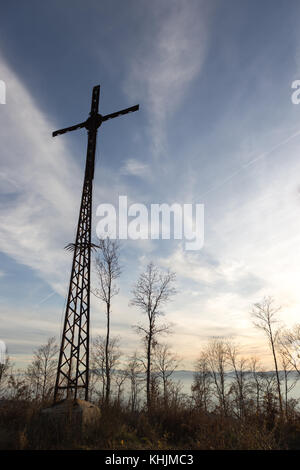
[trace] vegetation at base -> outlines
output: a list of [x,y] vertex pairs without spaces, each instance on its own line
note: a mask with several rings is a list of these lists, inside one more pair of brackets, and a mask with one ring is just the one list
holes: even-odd
[[288,420],[281,420],[277,410],[266,410],[259,414],[249,414],[242,420],[231,415],[225,416],[215,413],[207,413],[183,403],[167,408],[158,405],[154,407],[150,413],[144,411],[134,412],[116,402],[102,408],[102,415],[98,423],[86,428],[83,433],[67,422],[63,425],[49,421],[47,424],[36,403],[23,401],[11,401],[0,409],[0,449],[84,449],[88,450],[97,449],[191,449],[210,450],[227,449],[235,450],[252,449],[300,449],[300,414],[295,414]]
[[[140,335],[142,348],[125,358],[120,348],[120,338],[111,335],[111,298],[119,292],[115,282],[120,274],[118,263],[118,247],[109,240],[100,245],[102,255],[98,261],[98,274],[102,288],[96,292],[97,296],[106,307],[107,322],[105,335],[95,337],[91,343],[89,389],[89,400],[101,408],[101,416],[98,421],[88,425],[78,426],[70,419],[58,422],[42,414],[41,410],[51,405],[56,375],[58,348],[55,338],[51,338],[34,352],[32,360],[25,370],[15,370],[8,357],[0,367],[0,449],[160,449],[239,450],[300,449],[300,420],[299,399],[292,398],[290,393],[300,376],[300,325],[295,325],[290,329],[284,328],[279,317],[279,310],[271,297],[266,297],[259,303],[254,304],[251,314],[255,325],[265,336],[274,368],[271,372],[265,370],[257,357],[243,357],[243,349],[229,338],[215,337],[196,352],[198,358],[195,364],[193,381],[190,393],[183,393],[181,384],[173,380],[173,374],[181,360],[161,338],[172,331],[168,323],[161,323],[162,308],[175,293],[174,285],[175,273],[161,271],[150,262],[133,287],[131,304],[140,310],[144,322],[135,326],[136,332]],[[83,397],[79,388],[78,399]]]

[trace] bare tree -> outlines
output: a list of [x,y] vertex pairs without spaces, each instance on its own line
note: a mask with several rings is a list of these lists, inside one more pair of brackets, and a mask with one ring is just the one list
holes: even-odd
[[250,368],[252,380],[252,389],[254,393],[256,405],[256,413],[260,413],[260,407],[263,389],[263,372],[260,364],[257,358],[256,357],[252,357],[250,361]]
[[238,412],[238,416],[241,420],[245,417],[247,396],[250,391],[250,386],[247,373],[248,361],[244,358],[239,356],[239,352],[237,346],[232,343],[228,341],[227,344],[227,354],[230,367],[232,368],[234,373],[234,377],[232,385],[232,390],[234,393]]
[[142,385],[143,379],[142,373],[144,369],[140,359],[139,360],[137,352],[135,352],[129,361],[127,368],[127,377],[130,381],[130,393],[129,404],[133,413],[137,410],[139,402],[138,397]]
[[164,403],[166,407],[168,404],[168,389],[170,381],[170,378],[174,372],[177,368],[180,362],[178,356],[172,352],[167,344],[158,344],[155,349],[154,360],[154,367],[157,371],[157,376],[161,379],[163,386],[163,393]]
[[14,371],[12,367],[8,379],[7,395],[9,399],[16,400],[28,400],[32,399],[32,394],[30,389],[30,385],[27,380],[23,370],[18,369]]
[[4,362],[2,363],[0,363],[0,397],[6,393],[8,385],[9,371],[12,367],[12,365],[9,356],[6,356]]
[[57,359],[58,347],[55,336],[48,339],[46,344],[39,347],[34,353],[33,359],[26,371],[26,376],[30,383],[30,387],[33,392],[36,399],[40,399],[43,401],[49,399],[53,389],[57,365]]
[[196,360],[194,377],[191,389],[192,390],[193,398],[198,408],[203,409],[206,413],[209,409],[210,403],[211,401],[212,377],[208,362],[207,351],[202,351],[198,360]]
[[172,381],[169,385],[169,389],[168,391],[169,393],[170,409],[175,410],[181,406],[183,404],[186,397],[185,396],[182,392],[183,388],[183,383],[179,380],[177,381]]
[[226,381],[227,355],[227,346],[224,340],[220,339],[215,339],[207,346],[207,362],[212,376],[216,398],[218,399],[219,404],[219,408],[222,414],[226,416],[229,410],[229,403],[228,398],[229,392]]
[[280,349],[281,354],[285,357],[286,361],[291,365],[300,376],[300,324],[296,324],[293,328],[289,329],[282,330],[279,337]]
[[[99,394],[99,400],[102,405],[105,400],[106,375],[105,360],[106,355],[105,352],[105,338],[100,335],[93,339],[91,346],[91,358],[90,373],[98,379],[94,385],[94,390],[93,390],[95,394]],[[100,391],[97,390],[97,381],[101,382],[100,383]]]
[[289,402],[288,397],[289,392],[295,387],[297,380],[298,379],[289,381],[289,375],[291,374],[292,370],[290,362],[286,356],[285,351],[281,349],[280,352],[281,365],[283,373],[284,381],[284,400],[285,414],[287,419],[288,417],[288,413],[289,409],[288,402]]
[[95,261],[97,274],[100,286],[99,288],[93,289],[94,295],[104,302],[106,307],[106,313],[107,323],[105,345],[105,370],[106,378],[105,401],[108,402],[110,396],[111,382],[109,362],[110,334],[111,303],[114,296],[118,294],[119,290],[116,285],[115,281],[120,276],[121,272],[119,264],[119,245],[117,241],[109,238],[101,239],[100,238],[97,246],[99,251]]
[[127,370],[123,370],[121,369],[122,370],[117,370],[114,375],[114,380],[116,387],[116,396],[117,404],[120,405],[124,389],[124,384],[127,378]]
[[107,370],[110,380],[114,369],[117,367],[119,360],[121,356],[121,352],[119,346],[119,338],[115,337],[110,338],[108,349],[106,346],[106,337],[100,336],[95,337],[92,343],[91,352],[91,369],[93,374],[97,376],[100,382],[100,392],[99,390],[101,404],[107,401],[106,395],[107,387]]
[[146,389],[147,407],[150,411],[151,403],[151,385],[152,353],[157,343],[157,338],[160,334],[165,333],[169,330],[169,325],[157,325],[158,317],[163,314],[161,307],[169,301],[171,296],[175,294],[175,290],[172,283],[175,279],[175,273],[170,272],[164,273],[159,270],[153,263],[149,263],[144,273],[143,272],[140,276],[132,291],[133,297],[130,304],[138,307],[141,311],[147,315],[147,326],[136,325],[137,330],[143,337],[146,348]]
[[263,390],[262,399],[262,410],[266,417],[269,424],[269,426],[273,427],[275,422],[276,416],[278,413],[278,406],[279,402],[278,399],[277,386],[277,382],[276,373],[272,372],[273,373],[267,372],[262,372],[262,392]]
[[271,349],[274,362],[277,385],[277,389],[279,404],[280,412],[283,416],[283,411],[282,398],[278,365],[276,349],[278,341],[279,335],[279,330],[275,328],[276,323],[278,323],[277,314],[281,307],[274,307],[274,300],[270,297],[265,297],[261,303],[255,303],[252,312],[252,316],[254,319],[253,324],[254,322],[255,327],[264,331],[267,337],[270,348]]

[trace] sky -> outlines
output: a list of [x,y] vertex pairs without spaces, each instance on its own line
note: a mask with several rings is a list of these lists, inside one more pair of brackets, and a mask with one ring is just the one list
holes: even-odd
[[[52,138],[52,131],[83,121],[88,117],[92,87],[101,84],[100,113],[107,114],[139,103],[140,111],[103,123],[98,136],[93,203],[93,236],[96,236],[97,206],[102,203],[117,204],[119,195],[127,195],[129,203],[204,204],[204,245],[200,251],[187,251],[182,240],[123,240],[121,244],[122,275],[119,281],[120,293],[114,300],[112,312],[112,333],[120,337],[123,354],[128,355],[141,345],[132,325],[145,320],[140,312],[129,304],[133,284],[151,260],[161,268],[175,270],[177,294],[165,308],[165,321],[172,323],[172,334],[163,339],[182,357],[181,368],[191,368],[202,347],[213,337],[230,337],[240,346],[243,356],[259,356],[268,368],[272,362],[264,336],[253,327],[250,312],[254,303],[270,294],[281,307],[280,321],[289,327],[300,321],[300,107],[292,102],[292,82],[300,79],[300,37],[298,21],[300,10],[299,1],[269,0],[96,0],[53,0],[49,2],[12,0],[1,5],[0,28],[0,79],[6,84],[6,104],[0,104],[0,338],[6,342],[10,356],[18,366],[25,367],[36,348],[51,336],[60,338],[72,257],[63,247],[74,240],[82,186],[86,147],[86,130],[82,130]],[[105,333],[105,309],[94,296],[91,305],[91,328],[93,336]]]

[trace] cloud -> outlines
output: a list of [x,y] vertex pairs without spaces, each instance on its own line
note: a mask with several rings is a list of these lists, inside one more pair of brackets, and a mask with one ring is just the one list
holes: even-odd
[[[179,106],[195,77],[200,73],[206,54],[208,40],[207,17],[207,10],[202,2],[191,1],[187,3],[176,0],[169,3],[166,11],[157,1],[155,9],[152,4],[149,13],[151,20],[149,30],[144,32],[147,39],[137,47],[137,52],[130,66],[130,71],[126,83],[126,90],[134,100],[143,95],[149,118],[154,150],[159,154],[165,149],[165,130],[167,119],[171,117]],[[151,18],[151,12],[155,11],[155,17]]]
[[[78,206],[78,193],[76,189],[81,183],[79,169],[72,158],[66,145],[62,140],[52,141],[51,130],[55,128],[55,124],[47,120],[19,79],[2,59],[0,67],[0,74],[7,84],[7,104],[1,107],[0,122],[0,137],[3,150],[1,161],[1,179],[5,182],[1,186],[3,201],[0,205],[1,224],[0,229],[0,249],[17,261],[33,268],[44,279],[60,292],[64,277],[64,273],[68,260],[62,248],[70,236],[70,229],[76,219],[76,210]],[[9,194],[9,199],[4,197]]]
[[6,173],[2,171],[0,171],[0,181],[1,183],[0,188],[0,192],[3,194],[8,194],[16,192],[19,188],[19,187],[14,179],[6,175]]
[[[0,55],[0,73],[7,85],[7,105],[1,105],[0,122],[0,138],[3,151],[1,155],[0,192],[0,250],[18,262],[31,268],[58,293],[64,296],[70,268],[70,254],[63,249],[66,244],[74,240],[83,178],[83,172],[68,144],[68,137],[52,139],[51,130],[61,127],[61,123],[51,122],[40,109],[30,93]],[[101,190],[95,186],[95,195],[100,201],[103,193],[109,198],[112,190],[113,181],[103,178],[101,182]],[[80,154],[77,160],[82,162],[84,157]]]
[[141,177],[147,177],[147,179],[150,175],[150,170],[148,165],[139,161],[135,159],[131,158],[126,161],[121,169],[121,173],[125,175],[129,175]]
[[202,290],[204,286],[207,293],[207,287],[211,290],[236,292],[239,295],[245,296],[245,290],[253,290],[256,292],[260,290],[264,284],[264,281],[250,271],[244,261],[235,257],[233,252],[231,256],[228,254],[225,259],[209,255],[205,250],[196,252],[185,251],[182,244],[178,244],[176,248],[167,257],[159,259],[161,264],[176,272],[178,277],[183,281],[191,281]]
[[[280,129],[273,128],[271,117],[263,113],[264,99],[260,103],[251,96],[252,103],[246,101],[249,82],[237,74],[236,92],[228,91],[231,107],[218,106],[212,132],[214,145],[208,143],[210,136],[187,134],[187,142],[183,144],[185,159],[181,170],[176,156],[168,163],[167,184],[160,178],[163,158],[159,160],[159,172],[152,171],[158,177],[151,196],[157,197],[162,186],[166,195],[192,199],[200,194],[206,195],[205,246],[201,253],[186,253],[178,246],[172,253],[164,254],[165,245],[157,241],[128,241],[133,269],[124,270],[125,283],[135,275],[137,259],[141,267],[152,258],[159,263],[176,271],[180,282],[180,292],[166,310],[167,319],[175,324],[173,342],[187,358],[191,353],[191,347],[213,335],[241,336],[246,343],[247,333],[254,338],[249,318],[249,307],[263,295],[275,293],[277,301],[284,306],[285,321],[296,322],[300,303],[299,278],[300,209],[297,179],[300,171],[297,134],[284,134],[288,121],[280,121]],[[65,295],[70,267],[70,255],[63,252],[63,246],[74,238],[83,175],[67,144],[68,137],[52,139],[50,132],[63,124],[49,121],[15,73],[2,60],[0,74],[7,84],[7,104],[0,107],[0,135],[2,148],[0,182],[0,249],[15,260],[32,268],[57,292]],[[147,115],[149,130],[155,154],[161,156],[167,146],[168,125],[174,122],[184,100],[195,81],[201,74],[210,41],[208,2],[198,0],[162,2],[155,0],[151,3],[141,2],[144,13],[142,25],[143,30],[128,56],[129,69],[124,86],[131,98],[140,102]],[[5,324],[6,338],[12,338],[12,332],[18,329],[19,341],[27,344],[45,341],[45,332],[59,333],[46,296],[32,315],[26,310],[1,310],[1,324]],[[120,194],[128,194],[136,203],[139,196],[151,199],[144,186],[126,187],[127,178],[114,179],[108,168],[101,168],[101,184],[95,188],[95,201],[111,202]],[[141,315],[127,307],[128,288],[123,296],[118,296],[114,305],[114,331],[122,336],[127,353],[136,338],[129,328]],[[147,179],[151,178],[152,165],[130,158],[124,162],[121,174]],[[93,328],[102,334],[106,325],[103,309],[92,301]],[[272,137],[262,141],[254,121],[262,122],[261,132]],[[220,66],[218,51],[213,51],[213,62]],[[25,320],[26,339],[18,328]],[[269,150],[253,149],[260,141]],[[191,154],[200,155],[199,162],[195,166]],[[205,89],[212,76],[202,81]],[[193,169],[186,178],[189,163]],[[249,146],[256,158],[249,156]],[[264,47],[259,55],[265,59]],[[257,63],[252,65],[253,70],[258,70]],[[264,80],[261,73],[256,80]],[[278,131],[279,137],[271,141]],[[227,144],[231,138],[235,145]],[[206,188],[205,179],[211,187]],[[272,165],[267,164],[272,157]]]
[[50,293],[45,297],[40,300],[37,304],[36,307],[38,307],[44,303],[48,300],[55,295],[56,295],[56,292],[52,292]]

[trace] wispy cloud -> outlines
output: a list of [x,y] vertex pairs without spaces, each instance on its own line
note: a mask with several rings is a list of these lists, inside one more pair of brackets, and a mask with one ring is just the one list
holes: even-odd
[[260,153],[255,156],[251,156],[250,160],[246,163],[241,166],[234,172],[228,176],[223,180],[201,195],[200,198],[202,198],[214,191],[219,189],[227,183],[237,176],[242,172],[246,170],[251,166],[263,159],[271,155],[277,150],[284,146],[300,135],[300,129],[298,131],[290,135],[278,143],[274,145],[268,150],[264,152]]
[[55,295],[56,295],[56,292],[52,292],[47,295],[47,296],[40,300],[36,306],[37,307],[38,307],[44,303],[48,300]]
[[0,249],[15,260],[32,268],[54,288],[61,292],[67,260],[62,248],[71,235],[70,230],[76,217],[76,211],[79,202],[76,189],[80,183],[79,169],[71,157],[70,152],[63,141],[52,141],[51,130],[56,126],[47,120],[19,79],[2,59],[0,67],[1,75],[7,84],[8,94],[7,104],[1,108],[0,121],[0,133],[1,145],[5,150],[1,158],[1,179],[6,183],[1,185],[2,197],[9,194],[9,202],[4,198],[0,208],[1,221],[0,232]]
[[126,161],[121,169],[121,173],[125,175],[129,175],[141,177],[149,177],[150,175],[150,169],[148,165],[133,158],[131,158]]
[[[177,272],[180,293],[166,309],[167,317],[174,325],[174,336],[171,340],[186,358],[197,352],[197,346],[208,337],[218,335],[241,336],[252,349],[254,335],[249,316],[252,301],[258,301],[261,295],[275,293],[278,302],[283,304],[285,321],[297,322],[300,299],[298,284],[300,275],[299,235],[299,147],[298,132],[285,131],[297,122],[293,113],[288,117],[290,101],[288,81],[278,83],[278,65],[282,70],[281,61],[270,70],[269,51],[252,36],[250,42],[246,40],[235,9],[225,19],[217,14],[212,25],[210,4],[219,3],[199,0],[154,0],[150,2],[142,0],[128,10],[128,17],[134,17],[133,23],[120,20],[124,26],[122,41],[126,53],[125,90],[133,101],[141,104],[140,123],[147,115],[147,127],[153,146],[143,154],[130,153],[121,170],[102,164],[100,184],[95,183],[94,202],[115,202],[119,194],[128,194],[129,201],[152,202],[163,194],[164,199],[155,201],[205,202],[205,247],[202,253],[188,253],[173,245],[150,240],[125,242],[123,279],[126,287],[115,300],[113,308],[114,333],[122,336],[126,354],[139,341],[129,327],[143,318],[139,312],[128,306],[130,284],[147,261],[153,260]],[[0,191],[0,249],[9,256],[31,268],[52,287],[48,290],[65,294],[70,268],[70,255],[63,252],[63,246],[74,238],[83,175],[68,147],[68,136],[51,139],[51,131],[65,123],[51,123],[16,74],[1,59],[0,76],[7,83],[7,104],[1,107],[0,122],[1,154]],[[46,297],[35,295],[33,309],[0,306],[1,331],[10,346],[21,353],[24,346],[28,352],[31,346],[43,341],[48,334],[57,334],[59,330],[56,319],[65,312],[52,312],[51,303],[53,293]],[[194,100],[206,123],[201,129],[187,129],[179,156],[173,147],[172,156],[168,151],[168,130],[175,122],[192,87]],[[92,298],[92,332],[103,333],[105,326],[105,313],[101,305]],[[110,44],[119,41],[113,21],[104,46],[108,58],[113,56]],[[120,83],[120,53],[117,45],[111,78]],[[275,37],[265,23],[273,58],[278,50]],[[203,66],[209,51],[211,34],[216,50],[212,50],[209,65],[202,76]],[[139,32],[127,42],[135,23],[137,9],[140,15]],[[145,146],[144,137],[139,128],[136,132],[136,145]],[[30,57],[37,73],[44,73],[37,60]],[[129,187],[127,175],[142,179]],[[246,70],[240,56],[254,62]],[[287,91],[284,102],[280,97],[285,86]],[[151,161],[151,154],[164,158]],[[101,44],[95,35],[94,44]]]
[[1,171],[0,172],[0,178],[1,184],[0,189],[1,193],[6,194],[12,193],[19,189],[19,187],[15,180],[11,177],[7,176],[5,172]]
[[[200,73],[205,57],[208,43],[207,12],[203,2],[196,1],[183,2],[175,0],[168,3],[167,10],[160,2],[156,2],[156,8],[151,8],[149,14],[152,21],[150,29],[146,35],[147,40],[142,42],[138,48],[135,56],[130,65],[130,72],[126,84],[126,89],[133,98],[143,97],[148,112],[154,149],[159,154],[165,149],[165,129],[167,119],[171,117],[179,106],[193,80]],[[152,19],[153,11],[157,13]]]

